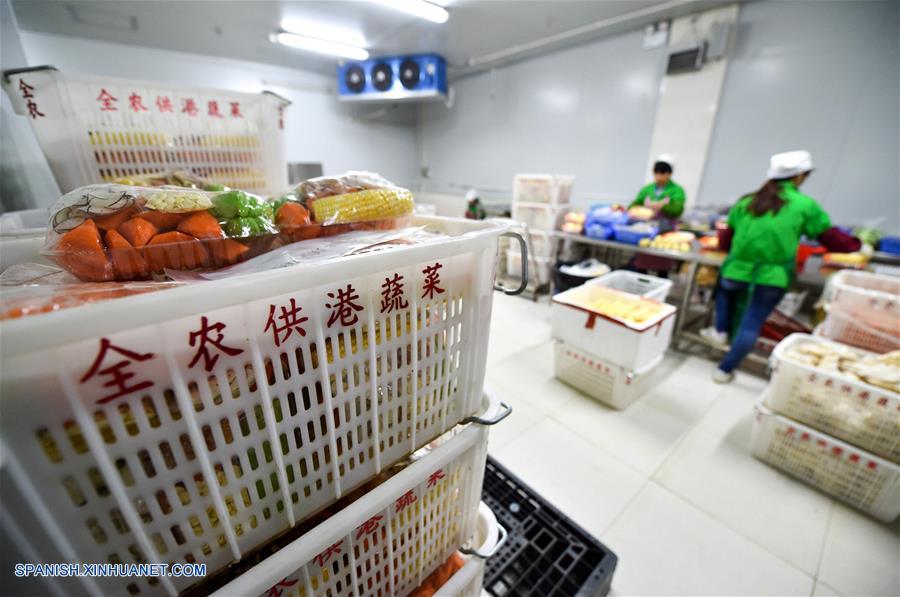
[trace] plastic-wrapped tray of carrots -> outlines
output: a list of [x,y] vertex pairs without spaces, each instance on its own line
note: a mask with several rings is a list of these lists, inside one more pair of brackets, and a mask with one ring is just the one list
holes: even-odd
[[357,172],[331,178],[313,179],[301,183],[295,190],[276,198],[265,199],[239,190],[207,191],[174,187],[142,187],[118,184],[101,184],[82,187],[64,195],[51,210],[52,215],[43,254],[84,282],[144,280],[163,276],[167,270],[210,270],[232,265],[293,242],[335,235],[348,231],[390,229],[404,225],[413,212],[413,200],[410,191],[392,185],[377,175]]

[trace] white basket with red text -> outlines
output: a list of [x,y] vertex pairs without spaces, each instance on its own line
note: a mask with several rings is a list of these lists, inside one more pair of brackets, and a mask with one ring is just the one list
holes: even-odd
[[766,406],[766,396],[755,406],[755,419],[752,431],[751,448],[753,455],[794,476],[883,521],[891,521],[900,514],[900,466],[892,463],[798,422],[775,413]]
[[[203,562],[211,573],[316,513],[472,414],[480,404],[484,376],[499,225],[485,222],[419,217],[413,223],[449,235],[440,241],[185,286],[2,323],[3,466],[0,489],[5,510],[22,526],[44,561]],[[123,594],[120,578],[78,579],[81,592]],[[123,588],[140,595],[161,589],[138,577]],[[185,579],[161,579],[169,594],[184,588]]]
[[[777,345],[772,357],[773,370],[770,395],[767,405],[775,411],[807,424],[900,464],[900,394],[865,382],[839,371],[829,371],[800,362],[791,356],[794,348],[805,343],[821,345],[836,344],[824,338],[802,334],[792,334]],[[859,355],[869,354],[859,350],[854,350]],[[841,351],[846,348],[838,344]]]
[[864,325],[895,336],[900,335],[900,279],[890,276],[858,271],[845,270],[836,273],[829,279],[825,293],[830,309],[837,310]]
[[278,193],[288,186],[284,144],[284,110],[291,102],[271,93],[252,94],[177,86],[166,83],[66,74],[50,67],[7,72],[3,84],[17,113],[30,119],[40,145],[63,193],[84,185],[185,167],[213,182],[262,194]]
[[276,594],[309,597],[315,595],[406,596],[419,586],[435,569],[466,543],[475,539],[486,450],[487,428],[468,427],[350,505],[214,593],[223,596]]
[[598,358],[587,352],[579,350],[559,341],[555,341],[554,358],[555,376],[559,379],[604,403],[618,409],[624,409],[647,391],[653,369],[664,359],[662,354],[649,364],[636,371],[631,371]]

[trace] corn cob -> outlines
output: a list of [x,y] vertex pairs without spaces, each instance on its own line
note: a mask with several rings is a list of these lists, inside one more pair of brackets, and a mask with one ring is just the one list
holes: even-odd
[[325,197],[312,201],[312,208],[314,221],[325,224],[331,224],[357,222],[392,218],[413,214],[413,196],[407,189],[391,188],[379,188]]

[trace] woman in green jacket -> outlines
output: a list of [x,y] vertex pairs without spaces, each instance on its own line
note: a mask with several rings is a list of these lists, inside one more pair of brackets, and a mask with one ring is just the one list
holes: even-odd
[[655,219],[662,218],[677,219],[683,213],[685,201],[685,193],[683,188],[672,180],[673,166],[671,157],[663,153],[654,164],[653,171],[654,181],[640,189],[636,198],[628,207],[643,206],[653,209],[655,213]]
[[813,170],[812,159],[808,151],[792,151],[772,156],[766,182],[759,190],[740,199],[731,209],[728,216],[728,229],[720,234],[720,248],[729,251],[721,269],[716,298],[715,326],[701,331],[702,336],[719,345],[726,345],[739,297],[749,291],[749,298],[740,324],[730,348],[712,377],[719,383],[728,383],[734,378],[733,371],[753,348],[765,321],[783,297],[792,280],[801,236],[817,240],[832,252],[850,252],[860,249],[860,241],[832,227],[828,215],[815,200],[798,190]]

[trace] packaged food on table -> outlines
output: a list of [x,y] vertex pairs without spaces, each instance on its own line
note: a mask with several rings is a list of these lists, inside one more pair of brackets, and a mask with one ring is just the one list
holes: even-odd
[[115,179],[114,183],[132,186],[150,187],[173,186],[211,191],[224,191],[228,188],[186,169],[176,169],[151,173],[134,175]]
[[94,282],[140,280],[162,275],[169,271],[216,269],[235,264],[290,243],[354,231],[392,229],[403,226],[414,211],[412,194],[371,173],[351,173],[339,177],[313,179],[302,183],[295,192],[270,201],[239,190],[207,191],[168,186],[145,187],[116,184],[89,185],[65,194],[51,210],[51,221],[43,253],[83,281]]

